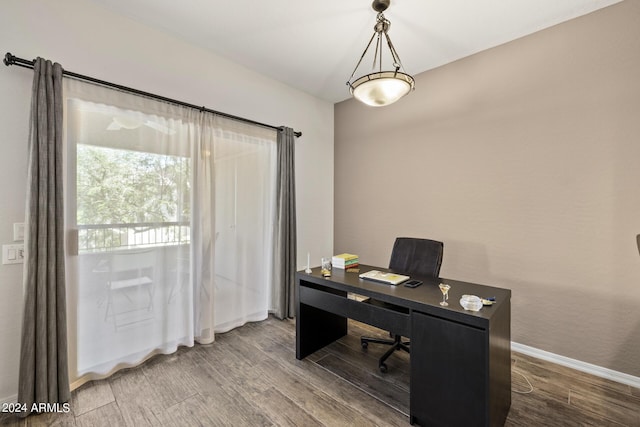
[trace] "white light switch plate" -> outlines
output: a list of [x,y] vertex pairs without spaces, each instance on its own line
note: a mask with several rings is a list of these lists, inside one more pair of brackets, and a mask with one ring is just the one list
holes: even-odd
[[7,245],[2,245],[2,264],[17,264],[24,263],[24,244],[11,244]]

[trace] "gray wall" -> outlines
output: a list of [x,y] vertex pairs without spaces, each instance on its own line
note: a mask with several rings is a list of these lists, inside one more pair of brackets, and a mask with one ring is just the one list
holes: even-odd
[[[417,76],[416,91],[396,104],[382,109],[367,108],[352,99],[335,105],[335,215],[334,252],[356,252],[365,264],[387,265],[395,236],[433,237],[446,243],[441,276],[512,288],[512,339],[516,342],[628,374],[640,377],[640,260],[635,236],[640,233],[640,1],[626,1]],[[411,58],[403,58],[406,67],[410,70]],[[424,41],[427,56],[430,42]]]
[[[333,222],[333,105],[258,74],[252,71],[131,20],[118,16],[88,0],[2,0],[0,16],[0,55],[10,52],[28,60],[39,56],[59,62],[68,70],[103,79],[274,125],[286,125],[304,133],[296,145],[299,250],[298,266],[304,268],[308,250],[319,264],[321,255],[331,254]],[[0,66],[0,244],[12,243],[12,223],[24,221],[28,125],[32,72],[23,68]],[[0,265],[0,402],[15,398],[16,393],[22,308],[22,265]]]

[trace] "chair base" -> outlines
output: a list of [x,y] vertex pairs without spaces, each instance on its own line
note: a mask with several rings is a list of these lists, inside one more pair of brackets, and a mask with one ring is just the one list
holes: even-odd
[[387,372],[387,366],[385,362],[387,358],[391,356],[396,350],[402,350],[410,354],[410,342],[402,341],[402,337],[396,334],[392,340],[370,337],[361,337],[361,344],[362,348],[366,349],[368,347],[368,343],[375,343],[379,344],[390,345],[390,349],[381,356],[378,363],[379,369],[382,373]]

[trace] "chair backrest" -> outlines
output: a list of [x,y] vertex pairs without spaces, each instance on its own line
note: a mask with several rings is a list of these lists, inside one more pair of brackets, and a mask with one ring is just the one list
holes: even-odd
[[111,254],[110,264],[111,280],[123,280],[146,276],[153,280],[153,272],[156,262],[156,251],[149,249],[143,249],[139,250],[132,250],[119,252],[115,252]]
[[389,267],[392,270],[399,273],[413,274],[421,276],[438,277],[443,257],[443,243],[441,242],[428,239],[400,237],[395,240],[392,252]]

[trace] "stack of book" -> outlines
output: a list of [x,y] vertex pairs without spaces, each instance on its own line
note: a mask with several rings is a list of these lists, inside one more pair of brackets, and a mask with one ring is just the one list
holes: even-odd
[[332,268],[345,269],[357,268],[359,265],[359,258],[357,255],[346,253],[336,255],[332,257]]

